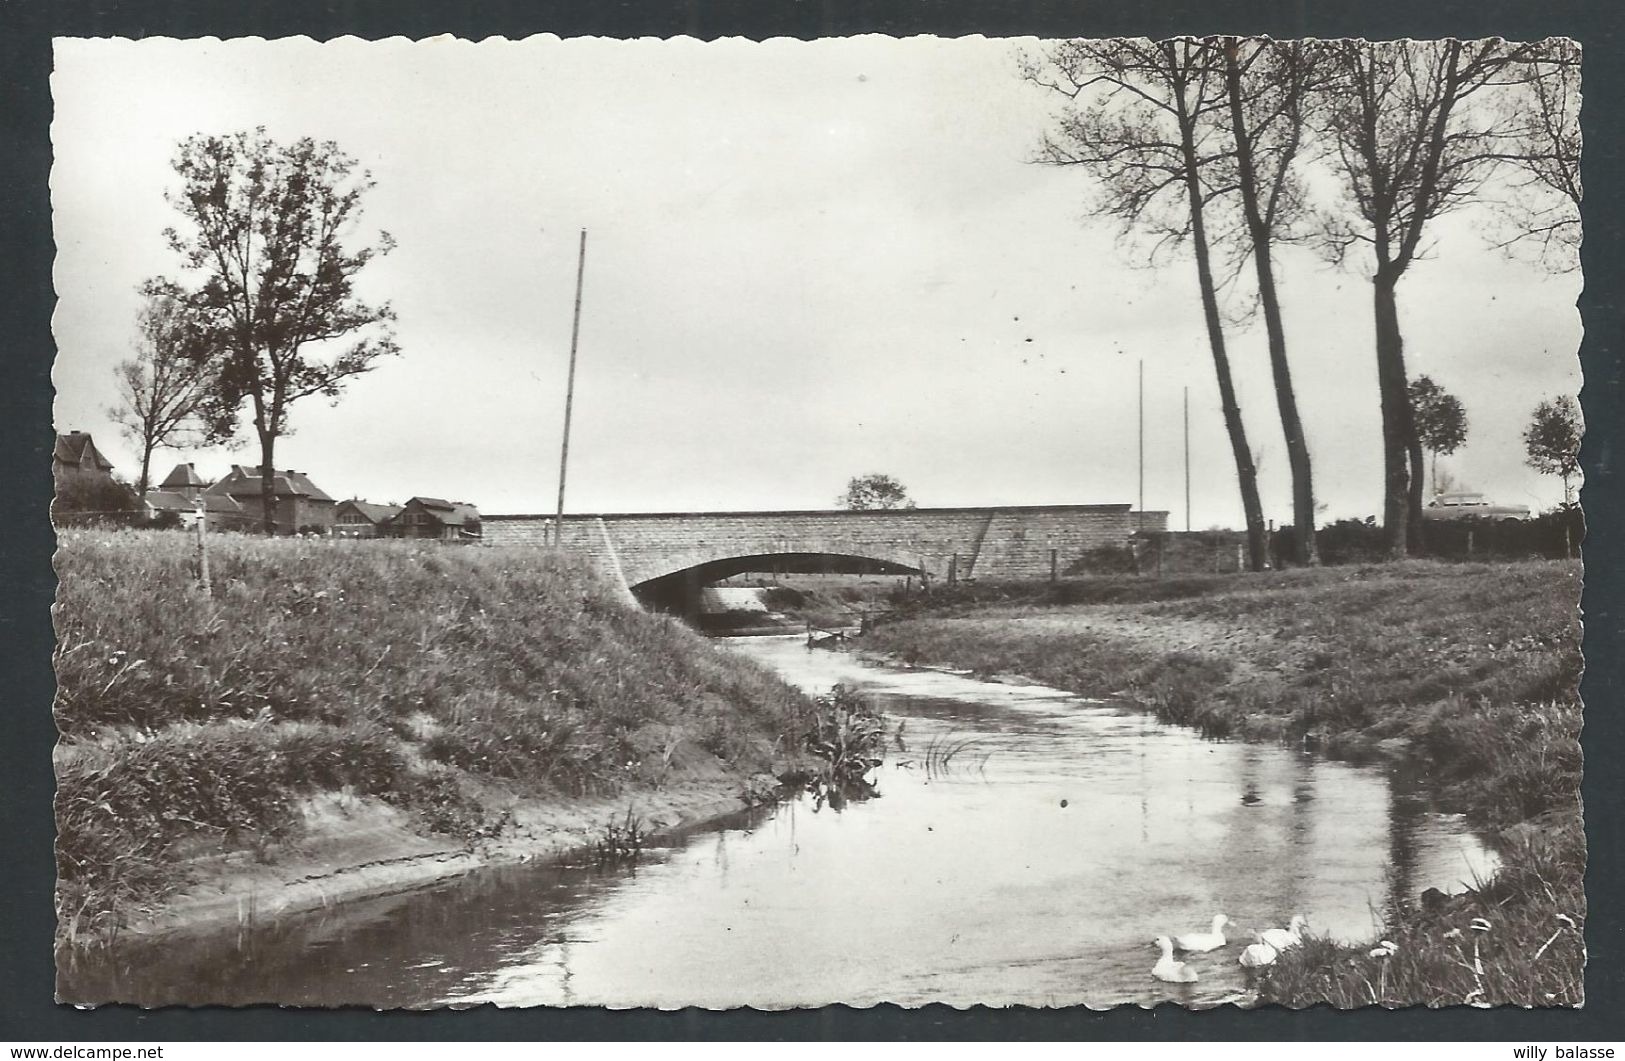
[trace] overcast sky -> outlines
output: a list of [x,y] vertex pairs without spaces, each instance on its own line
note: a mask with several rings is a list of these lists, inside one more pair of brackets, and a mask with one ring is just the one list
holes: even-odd
[[[108,419],[116,362],[131,356],[140,280],[180,272],[160,233],[176,219],[162,195],[178,183],[169,163],[182,137],[263,127],[271,137],[333,139],[374,173],[362,221],[397,237],[398,249],[363,272],[362,294],[395,304],[402,355],[350,383],[336,406],[314,397],[295,404],[277,465],[306,472],[333,496],[400,502],[415,493],[471,501],[488,514],[553,510],[579,229],[590,230],[567,507],[577,512],[829,507],[851,476],[876,470],[900,478],[921,505],[1104,503],[1136,499],[1136,364],[1146,364],[1146,505],[1184,515],[1180,395],[1190,388],[1193,526],[1240,525],[1240,508],[1190,261],[1178,256],[1156,271],[1134,267],[1107,225],[1086,216],[1087,175],[1027,162],[1055,103],[1014,75],[1015,51],[1034,42],[867,38],[810,42],[570,41],[58,41],[53,90],[57,428],[87,430],[132,481],[139,456]],[[1433,259],[1416,264],[1400,291],[1409,365],[1462,397],[1472,422],[1467,448],[1444,463],[1465,486],[1540,509],[1561,500],[1561,485],[1524,467],[1520,433],[1539,399],[1579,390],[1579,275],[1553,277],[1486,248],[1482,217],[1461,215],[1440,226]],[[1369,283],[1292,250],[1281,256],[1288,338],[1326,519],[1380,510],[1381,458]],[[1289,484],[1260,321],[1231,339],[1242,406],[1260,463],[1267,516],[1290,519]],[[235,448],[158,453],[154,475],[189,459],[209,478],[259,456],[248,441]]]

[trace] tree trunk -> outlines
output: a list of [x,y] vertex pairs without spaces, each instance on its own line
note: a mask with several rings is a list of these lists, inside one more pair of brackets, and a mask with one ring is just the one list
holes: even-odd
[[155,445],[149,440],[143,446],[142,458],[137,487],[137,499],[144,503],[150,480],[150,460]]
[[1407,502],[1407,545],[1409,553],[1416,556],[1422,555],[1425,547],[1422,537],[1422,510],[1424,498],[1425,471],[1423,446],[1415,435],[1413,422],[1413,433],[1407,448],[1410,468],[1410,477]]
[[1409,448],[1414,432],[1403,352],[1403,341],[1398,322],[1396,294],[1397,275],[1384,265],[1380,265],[1374,280],[1374,310],[1376,333],[1376,355],[1381,403],[1384,468],[1384,547],[1391,558],[1403,558],[1407,553],[1410,499]]
[[1293,560],[1302,566],[1319,565],[1315,526],[1315,506],[1310,455],[1295,397],[1272,261],[1272,234],[1263,217],[1259,201],[1251,142],[1242,109],[1240,71],[1233,45],[1226,48],[1226,78],[1232,127],[1235,140],[1242,202],[1251,242],[1265,324],[1273,378],[1292,480],[1294,523]]
[[275,536],[277,532],[276,521],[276,509],[274,455],[276,435],[264,432],[260,432],[261,450],[262,522],[263,533],[267,536]]
[[1202,191],[1198,173],[1191,120],[1184,114],[1183,107],[1180,119],[1185,168],[1185,180],[1191,214],[1191,232],[1204,316],[1215,367],[1224,419],[1236,465],[1246,524],[1250,571],[1263,571],[1268,561],[1266,530],[1258,488],[1256,471],[1235,393],[1218,306],[1205,227]]

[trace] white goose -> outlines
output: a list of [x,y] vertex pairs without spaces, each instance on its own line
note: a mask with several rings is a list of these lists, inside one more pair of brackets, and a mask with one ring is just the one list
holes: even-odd
[[1307,923],[1303,915],[1298,914],[1291,917],[1288,929],[1273,928],[1265,930],[1258,935],[1261,941],[1280,951],[1296,946],[1302,941],[1302,935]]
[[1175,960],[1173,956],[1173,942],[1168,936],[1158,936],[1154,942],[1162,951],[1161,957],[1152,970],[1153,977],[1163,982],[1176,983],[1191,983],[1197,981],[1199,975],[1184,962]]
[[1177,949],[1188,952],[1209,952],[1223,947],[1229,942],[1224,933],[1224,926],[1230,923],[1230,919],[1224,914],[1219,914],[1214,917],[1209,931],[1191,933],[1175,937],[1174,942]]
[[1255,942],[1244,949],[1239,958],[1239,962],[1243,967],[1254,969],[1270,965],[1275,961],[1278,955],[1278,951],[1268,943],[1263,941],[1258,933],[1254,935]]

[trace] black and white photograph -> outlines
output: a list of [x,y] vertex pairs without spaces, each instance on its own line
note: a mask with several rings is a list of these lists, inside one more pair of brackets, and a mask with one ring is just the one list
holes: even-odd
[[1574,39],[884,36],[716,40],[537,36],[520,38],[56,37],[50,86],[55,575],[55,997],[71,1005],[797,1010],[824,1006],[1578,1008],[1586,1002],[1586,840],[1581,802],[1581,46]]

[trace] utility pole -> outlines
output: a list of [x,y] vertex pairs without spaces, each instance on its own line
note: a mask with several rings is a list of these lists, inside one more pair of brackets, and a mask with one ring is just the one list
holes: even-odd
[[1188,534],[1191,529],[1190,445],[1188,385],[1183,393],[1184,441],[1185,489],[1185,506],[1186,510],[1185,529]]
[[1138,370],[1138,501],[1136,521],[1136,531],[1143,531],[1144,499],[1144,365],[1141,358]]
[[564,510],[568,452],[573,403],[573,393],[577,356],[587,231],[583,228],[580,234],[577,281],[573,316],[560,463],[556,515],[553,531],[553,545],[556,549],[562,546],[562,521]]

